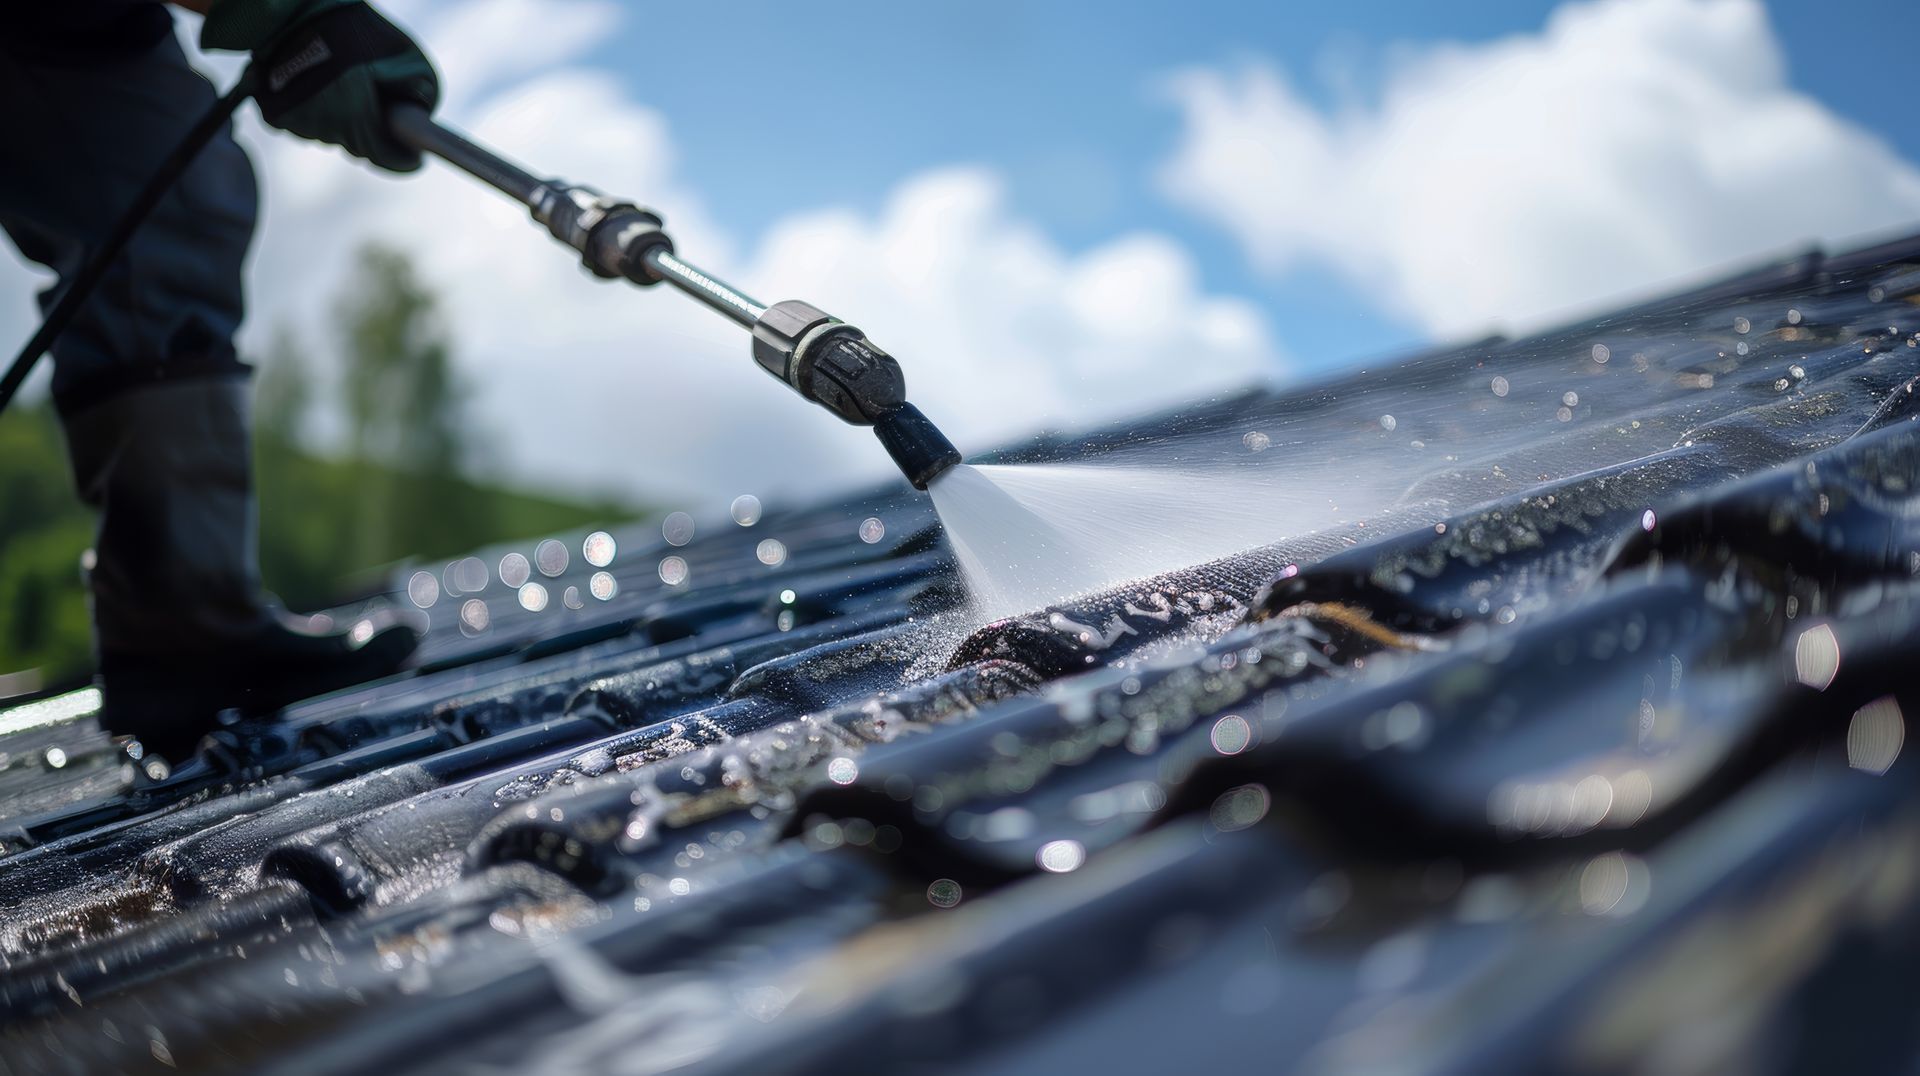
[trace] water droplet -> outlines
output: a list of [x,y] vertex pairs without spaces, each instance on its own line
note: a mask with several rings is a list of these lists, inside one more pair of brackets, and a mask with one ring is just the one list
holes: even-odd
[[1508,395],[1510,389],[1510,385],[1507,379],[1503,376],[1495,376],[1491,382],[1491,390],[1496,397],[1504,397]]
[[689,573],[687,562],[679,556],[668,556],[660,561],[658,568],[658,573],[661,580],[668,585],[675,586],[682,584],[687,580]]
[[1651,531],[1656,526],[1656,516],[1654,511],[1649,508],[1643,512],[1641,519],[1641,524],[1643,531]]
[[408,579],[407,590],[409,600],[417,607],[423,609],[431,608],[437,601],[440,594],[440,585],[438,579],[429,571],[417,571]]
[[1802,632],[1796,640],[1795,653],[1796,678],[1804,685],[1823,691],[1833,683],[1841,663],[1841,656],[1837,638],[1831,627],[1826,624],[1819,624]]
[[797,593],[792,589],[783,589],[779,596],[781,604],[792,605],[797,599]]
[[1379,424],[1383,430],[1392,431],[1397,427],[1397,421],[1393,415],[1389,414],[1384,414],[1378,420]]
[[532,570],[528,558],[516,551],[502,557],[498,567],[498,574],[501,581],[510,588],[519,588],[529,580]]
[[1244,718],[1237,715],[1227,715],[1216,721],[1210,733],[1210,740],[1215,750],[1222,755],[1235,755],[1246,749],[1252,741],[1251,725]]
[[876,517],[868,517],[859,524],[858,532],[860,539],[867,544],[873,544],[878,542],[884,537],[886,530],[884,522]]
[[1611,354],[1610,350],[1607,345],[1597,343],[1592,346],[1590,351],[1590,355],[1593,361],[1600,364],[1604,364],[1609,361]]
[[692,516],[684,511],[675,511],[667,516],[662,524],[662,535],[670,545],[678,547],[687,545],[693,538],[697,527]]
[[524,609],[533,612],[543,611],[549,603],[549,593],[541,583],[529,582],[519,588],[518,595],[519,602]]
[[927,890],[927,898],[930,904],[940,909],[949,909],[958,905],[962,900],[963,892],[962,887],[953,879],[941,878],[931,883]]
[[781,541],[769,538],[758,543],[755,552],[756,558],[762,563],[769,566],[777,566],[783,563],[787,556],[787,549]]
[[535,551],[534,562],[539,571],[549,578],[558,576],[566,570],[570,562],[570,558],[566,545],[556,539],[546,539],[537,544]]
[[1271,446],[1271,439],[1266,433],[1259,431],[1251,431],[1243,435],[1242,439],[1244,447],[1253,452],[1263,452]]
[[62,769],[68,764],[68,756],[62,747],[55,745],[45,749],[43,756],[46,766],[52,769]]
[[827,768],[827,775],[833,783],[844,786],[852,784],[858,777],[858,768],[856,762],[852,758],[841,756],[831,760]]
[[1790,325],[1799,325],[1803,318],[1802,312],[1794,308],[1790,308],[1787,312],[1786,319]]
[[1232,832],[1250,827],[1265,817],[1271,807],[1271,794],[1265,786],[1256,783],[1236,787],[1218,796],[1209,810],[1209,820],[1220,832]]
[[459,617],[463,633],[470,635],[477,635],[487,630],[490,625],[490,612],[484,600],[476,599],[469,599],[462,605]]
[[609,601],[618,593],[618,583],[609,572],[601,571],[593,574],[589,580],[589,593],[596,599],[602,601]]
[[1745,334],[1749,332],[1751,328],[1751,324],[1748,318],[1741,316],[1737,316],[1733,322],[1733,327],[1736,334]]
[[488,584],[488,573],[486,565],[476,557],[467,557],[455,561],[447,567],[444,577],[448,592],[452,594],[476,593],[483,591]]
[[750,494],[744,494],[735,498],[730,507],[730,515],[735,523],[743,527],[751,527],[761,519],[763,508],[758,498]]
[[1077,869],[1085,862],[1086,854],[1084,847],[1080,842],[1071,839],[1050,841],[1043,845],[1036,855],[1036,862],[1043,870],[1053,873],[1067,873]]
[[1897,758],[1904,743],[1904,717],[1896,700],[1890,695],[1869,703],[1853,714],[1846,736],[1846,747],[1849,764],[1852,768],[1878,775],[1884,775]]
[[569,585],[563,593],[563,603],[569,610],[578,610],[584,608],[584,602],[577,586]]
[[583,541],[583,556],[592,567],[603,568],[611,565],[616,553],[616,544],[614,538],[605,531],[595,531]]
[[1619,917],[1631,914],[1645,902],[1649,888],[1648,870],[1639,858],[1623,852],[1607,852],[1592,859],[1581,872],[1578,884],[1578,897],[1581,909],[1589,915]]

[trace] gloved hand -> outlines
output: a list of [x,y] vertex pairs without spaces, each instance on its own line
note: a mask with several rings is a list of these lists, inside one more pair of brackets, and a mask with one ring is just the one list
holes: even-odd
[[420,168],[422,154],[396,140],[386,128],[385,110],[391,102],[414,102],[431,110],[437,104],[440,85],[430,61],[406,34],[361,0],[213,0],[201,29],[202,48],[253,52],[256,83],[254,95],[268,123],[303,137],[338,145],[378,166],[398,173]]

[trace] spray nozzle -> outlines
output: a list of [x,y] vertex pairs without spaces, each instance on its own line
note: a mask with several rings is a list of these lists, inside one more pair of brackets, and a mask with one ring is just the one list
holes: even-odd
[[902,403],[895,409],[879,417],[874,424],[876,436],[914,488],[925,490],[932,481],[962,461],[962,456],[946,436],[912,404]]
[[762,367],[804,396],[851,424],[873,426],[877,436],[911,483],[919,490],[962,459],[952,444],[919,410],[905,401],[904,379],[897,360],[867,339],[862,331],[806,303],[790,299],[767,307],[752,326],[754,358]]

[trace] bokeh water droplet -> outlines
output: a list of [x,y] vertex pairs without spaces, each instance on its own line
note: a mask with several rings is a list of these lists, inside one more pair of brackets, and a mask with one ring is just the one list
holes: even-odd
[[429,571],[417,571],[408,579],[407,590],[409,600],[417,607],[423,609],[431,608],[438,600],[440,593],[440,581]]
[[549,594],[547,590],[541,583],[529,582],[518,588],[518,600],[522,607],[531,612],[539,612],[544,610],[549,602]]
[[614,538],[605,531],[595,531],[583,541],[583,556],[590,566],[603,569],[611,564],[616,554],[616,544]]
[[541,574],[550,578],[560,576],[570,564],[570,555],[565,544],[555,539],[546,539],[537,544],[533,561]]
[[462,605],[459,618],[463,634],[476,635],[485,632],[490,626],[490,612],[484,600],[475,598],[466,600]]
[[489,580],[486,564],[478,558],[469,556],[455,561],[447,568],[444,578],[449,592],[453,594],[464,594],[483,592]]
[[528,558],[516,551],[502,556],[498,568],[499,579],[507,586],[516,589],[527,583],[531,576],[532,569]]
[[1077,869],[1085,862],[1086,856],[1085,848],[1080,842],[1068,839],[1048,842],[1041,847],[1036,855],[1036,862],[1043,870],[1053,873],[1066,873]]
[[683,511],[675,511],[667,516],[662,523],[662,536],[670,545],[678,547],[687,545],[694,537],[696,529],[695,521],[691,515]]

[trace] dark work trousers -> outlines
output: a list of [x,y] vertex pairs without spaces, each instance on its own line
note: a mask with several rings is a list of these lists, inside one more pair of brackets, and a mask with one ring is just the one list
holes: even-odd
[[[212,85],[189,65],[175,36],[167,32],[135,47],[107,39],[91,51],[85,38],[44,47],[15,40],[0,45],[0,224],[22,253],[62,278],[39,296],[46,310],[167,154],[217,99]],[[220,131],[151,213],[53,348],[55,403],[68,417],[132,388],[188,378],[243,376],[231,341],[243,314],[242,264],[254,229],[258,193],[251,164],[228,130]]]

